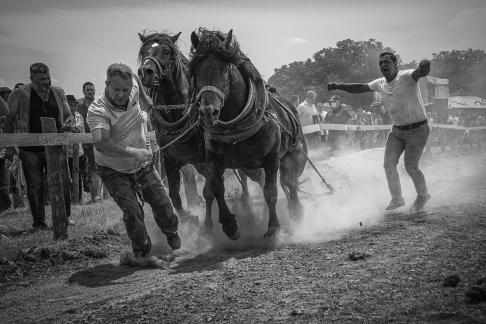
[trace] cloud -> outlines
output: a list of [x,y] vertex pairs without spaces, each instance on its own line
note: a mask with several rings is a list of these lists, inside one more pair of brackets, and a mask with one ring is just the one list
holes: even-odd
[[296,45],[303,44],[308,42],[308,40],[300,37],[293,37],[289,39],[288,39],[287,43],[290,45]]

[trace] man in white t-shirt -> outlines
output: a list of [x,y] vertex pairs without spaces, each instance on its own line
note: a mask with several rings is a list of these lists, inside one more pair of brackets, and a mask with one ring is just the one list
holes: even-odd
[[298,105],[297,109],[301,123],[302,126],[306,126],[309,125],[314,124],[314,119],[317,118],[318,113],[315,105],[316,93],[316,92],[311,90],[307,92],[305,101]]
[[151,250],[151,241],[144,222],[144,210],[138,199],[146,202],[151,206],[155,221],[162,232],[166,235],[169,246],[173,249],[178,249],[181,245],[181,240],[178,234],[178,220],[170,200],[158,174],[153,167],[150,142],[146,142],[146,125],[140,104],[148,105],[149,103],[137,76],[133,74],[130,68],[123,64],[115,63],[108,67],[105,91],[90,105],[87,115],[87,121],[92,134],[95,149],[94,153],[97,167],[97,171],[110,194],[123,212],[123,218],[128,235],[132,242],[132,246],[135,257],[140,258],[146,258]]
[[388,136],[385,149],[384,166],[389,188],[392,198],[387,210],[395,209],[404,205],[397,165],[401,154],[405,152],[404,159],[405,167],[413,182],[417,193],[417,197],[411,209],[413,211],[417,211],[423,208],[426,203],[430,198],[424,176],[419,167],[419,161],[429,135],[430,130],[427,121],[426,113],[418,84],[419,78],[427,76],[430,71],[430,61],[422,60],[416,69],[402,71],[398,69],[396,56],[389,52],[380,53],[379,62],[380,71],[384,76],[369,83],[350,83],[346,84],[328,83],[328,90],[334,90],[338,89],[352,93],[360,93],[374,91],[379,92],[383,99],[383,103],[390,114],[394,125]]

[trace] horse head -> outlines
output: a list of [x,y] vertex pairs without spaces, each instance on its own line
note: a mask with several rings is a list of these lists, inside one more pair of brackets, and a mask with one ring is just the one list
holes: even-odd
[[139,53],[139,60],[140,66],[138,70],[138,74],[143,85],[149,89],[154,87],[163,80],[171,77],[171,73],[175,72],[179,68],[178,64],[180,64],[180,53],[176,43],[181,33],[171,36],[167,34],[158,33],[154,33],[147,35],[138,34],[142,43]]
[[216,31],[209,31],[204,29],[200,29],[198,34],[192,31],[191,37],[192,49],[191,60],[189,64],[189,71],[196,93],[195,102],[199,104],[200,118],[206,126],[214,126],[220,119],[221,115],[221,111],[230,94],[230,90],[232,79],[232,75],[235,71],[239,60],[239,47],[236,41],[232,41],[232,30],[226,35]]

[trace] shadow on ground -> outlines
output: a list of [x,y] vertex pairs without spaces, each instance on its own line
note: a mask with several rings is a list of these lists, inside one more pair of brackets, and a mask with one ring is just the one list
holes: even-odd
[[124,284],[124,283],[113,282],[119,279],[129,276],[135,272],[142,269],[141,268],[124,266],[118,266],[111,264],[102,264],[75,273],[66,281],[69,283],[76,283],[80,285],[92,288],[100,287],[104,286]]

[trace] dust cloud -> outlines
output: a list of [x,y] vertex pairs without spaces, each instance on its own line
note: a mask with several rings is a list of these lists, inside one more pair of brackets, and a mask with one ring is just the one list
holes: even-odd
[[[241,193],[239,181],[230,173],[226,173],[225,182],[228,205],[237,218],[241,234],[240,240],[230,241],[222,231],[218,218],[217,203],[213,204],[212,212],[214,225],[210,234],[204,232],[203,227],[205,209],[203,205],[188,210],[194,215],[198,215],[200,226],[181,222],[180,231],[182,239],[182,247],[178,254],[188,257],[212,251],[248,250],[254,248],[277,248],[288,244],[318,242],[339,238],[351,230],[357,230],[371,226],[381,221],[386,217],[385,208],[390,201],[390,197],[383,168],[384,148],[346,154],[342,156],[325,160],[319,159],[318,153],[310,151],[310,155],[319,171],[336,190],[334,194],[328,196],[328,190],[309,164],[300,180],[301,184],[299,194],[304,210],[304,215],[299,223],[289,217],[285,195],[279,188],[279,199],[277,205],[277,212],[282,229],[277,238],[272,240],[264,239],[263,235],[267,229],[268,216],[261,188],[256,184],[249,181],[249,186],[251,197],[250,202],[246,204],[239,199]],[[432,197],[428,205],[441,204],[451,200],[458,190],[454,190],[455,178],[473,177],[478,168],[474,158],[464,157],[452,159],[438,155],[431,158],[422,158],[421,163]],[[398,166],[402,187],[402,191],[407,205],[389,213],[407,213],[416,196],[412,181],[405,171],[402,155]],[[155,253],[165,253],[169,251],[165,238],[153,221],[150,211],[146,210],[148,221],[148,229],[152,239]]]

